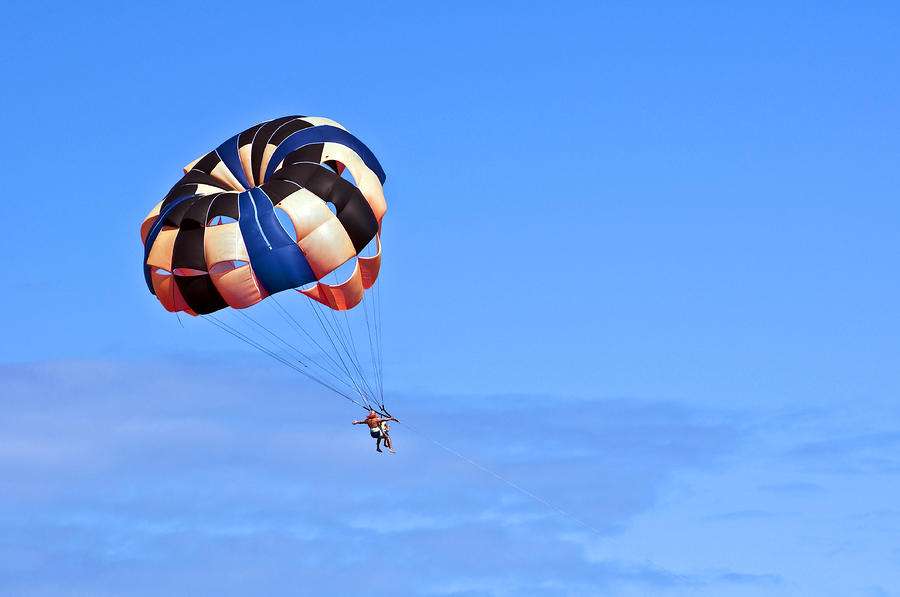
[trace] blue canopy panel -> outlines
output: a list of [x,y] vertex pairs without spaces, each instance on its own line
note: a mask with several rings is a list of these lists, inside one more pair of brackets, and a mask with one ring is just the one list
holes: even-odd
[[257,279],[269,295],[283,290],[295,288],[317,280],[306,258],[299,247],[288,234],[277,219],[272,202],[260,188],[256,187],[240,194],[239,199],[240,212],[239,225],[249,258],[251,267]]
[[[280,143],[270,159],[263,180],[268,180],[279,164],[285,159],[287,155],[303,146],[316,143],[332,142],[341,144],[353,150],[376,175],[384,185],[386,174],[374,154],[357,138],[343,129],[329,125],[323,125],[304,129],[294,133]],[[235,145],[235,156],[237,150]]]
[[239,154],[239,148],[238,143],[240,134],[237,134],[220,145],[215,151],[225,165],[245,189],[249,189],[252,185],[247,179]]

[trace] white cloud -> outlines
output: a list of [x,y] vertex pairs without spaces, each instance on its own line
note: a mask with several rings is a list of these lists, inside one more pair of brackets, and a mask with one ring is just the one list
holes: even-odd
[[[591,587],[678,586],[688,581],[734,584],[727,576],[680,575],[658,567],[619,562],[612,544],[634,518],[654,507],[672,477],[686,470],[714,470],[737,444],[740,428],[728,413],[695,412],[667,403],[617,400],[577,401],[540,397],[472,398],[398,400],[400,418],[603,531],[602,538],[397,425],[398,455],[376,454],[368,434],[348,423],[360,414],[315,388],[307,388],[274,367],[252,364],[239,374],[214,363],[75,361],[0,367],[0,391],[6,416],[0,423],[0,550],[10,555],[0,569],[0,586],[26,594],[59,595],[74,587],[91,594],[165,594],[175,586],[194,593],[245,594],[249,581],[268,594],[293,594],[287,587],[301,586],[339,594],[367,588],[359,569],[383,570],[394,593],[584,595]],[[552,403],[552,415],[540,422],[541,436],[523,435],[523,421]],[[44,580],[21,590],[37,574]],[[148,573],[169,580],[146,582]],[[210,579],[229,570],[220,583]]]

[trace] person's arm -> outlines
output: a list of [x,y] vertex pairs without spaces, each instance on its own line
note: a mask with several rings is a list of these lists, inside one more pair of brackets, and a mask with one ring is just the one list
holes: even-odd
[[360,424],[364,423],[366,421],[353,421],[352,423],[353,425]]

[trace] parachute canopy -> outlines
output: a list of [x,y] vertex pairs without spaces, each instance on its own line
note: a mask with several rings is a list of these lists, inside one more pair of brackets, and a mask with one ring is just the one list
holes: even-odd
[[[386,207],[382,187],[386,175],[372,152],[342,126],[326,118],[290,116],[258,124],[234,136],[184,168],[184,175],[145,218],[140,230],[144,245],[143,272],[148,288],[167,310],[196,315],[364,408],[386,413],[382,375],[380,302],[375,284],[381,266],[381,226]],[[286,306],[272,295],[293,288],[309,298],[289,293],[309,307],[304,318],[304,305]],[[266,308],[280,319],[273,325],[265,320]],[[260,302],[262,310],[246,309]]]
[[[244,309],[278,292],[293,288],[333,310],[348,310],[360,303],[366,290],[376,282],[381,262],[380,229],[386,207],[382,186],[386,176],[376,157],[362,142],[337,123],[326,118],[291,116],[260,123],[234,136],[184,168],[184,175],[149,213],[140,228],[144,247],[144,276],[149,289],[168,311],[182,311],[192,315],[207,314],[229,307]],[[346,280],[326,285],[323,278],[353,259],[356,265]],[[374,240],[378,251],[366,258],[359,253]],[[347,169],[354,181],[341,176]]]

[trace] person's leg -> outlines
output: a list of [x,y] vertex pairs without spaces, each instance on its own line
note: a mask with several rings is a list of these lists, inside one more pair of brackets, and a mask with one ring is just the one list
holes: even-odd
[[383,438],[379,437],[378,437],[376,441],[376,451],[381,452],[383,451],[380,449],[381,439]]
[[392,446],[392,441],[389,435],[385,435],[385,444],[389,449],[391,453],[395,453],[395,452]]

